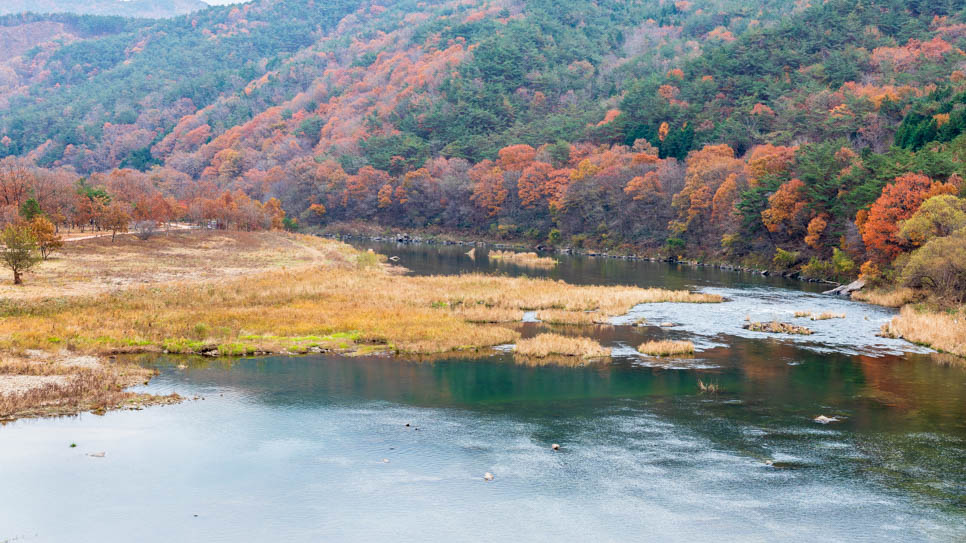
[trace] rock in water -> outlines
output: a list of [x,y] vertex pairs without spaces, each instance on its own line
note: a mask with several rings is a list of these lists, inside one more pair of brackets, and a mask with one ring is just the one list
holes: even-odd
[[837,295],[849,297],[854,292],[860,290],[866,286],[866,281],[859,279],[846,285],[842,285],[833,289],[823,292],[823,294]]
[[834,422],[839,422],[840,419],[836,417],[828,417],[821,415],[813,419],[816,423],[824,424],[828,424]]
[[552,450],[556,451],[560,449],[560,445],[556,443],[555,443],[551,445]]
[[488,472],[486,472],[483,477],[485,481],[491,481],[494,479],[494,475],[492,473]]

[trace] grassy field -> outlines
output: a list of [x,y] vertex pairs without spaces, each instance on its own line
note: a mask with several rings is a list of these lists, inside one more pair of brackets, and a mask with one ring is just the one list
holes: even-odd
[[[165,234],[145,241],[130,237],[88,239],[69,243],[63,252],[27,276],[25,287],[0,286],[0,360],[24,360],[24,353],[43,353],[52,368],[60,353],[95,356],[107,379],[111,369],[106,357],[119,353],[160,352],[229,356],[276,353],[332,352],[352,355],[378,352],[423,355],[460,351],[474,351],[518,341],[519,333],[514,329],[525,311],[545,311],[564,322],[621,315],[640,302],[716,302],[721,298],[705,294],[626,287],[574,286],[555,280],[482,275],[442,276],[410,276],[371,252],[360,252],[342,243],[314,237],[277,233],[198,232]],[[18,381],[52,389],[75,383],[80,372],[64,365],[58,379]],[[12,368],[23,366],[13,362],[0,366],[0,376],[17,377]],[[556,354],[569,354],[572,348],[562,344],[540,348]],[[6,396],[26,393],[14,386]]]
[[5,271],[0,272],[0,300],[13,301],[85,296],[141,286],[174,281],[201,281],[235,277],[272,269],[292,268],[324,263],[343,257],[332,253],[333,247],[324,240],[311,237],[292,237],[266,233],[197,231],[160,234],[144,242],[131,235],[118,236],[112,244],[110,235],[68,242],[58,251],[27,275],[24,286],[14,286]]

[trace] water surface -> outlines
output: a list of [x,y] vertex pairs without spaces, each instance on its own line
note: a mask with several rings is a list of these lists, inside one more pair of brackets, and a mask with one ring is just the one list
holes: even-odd
[[[566,258],[550,275],[574,282],[696,288],[723,293],[730,301],[715,305],[659,304],[640,306],[614,326],[552,328],[559,333],[593,336],[617,351],[613,362],[572,368],[527,366],[500,352],[482,359],[409,360],[318,356],[221,361],[156,358],[144,360],[163,372],[145,390],[203,398],[173,406],[51,420],[23,420],[0,428],[0,541],[490,541],[501,540],[608,541],[959,541],[966,538],[966,364],[944,363],[922,348],[873,336],[878,326],[892,315],[888,310],[817,295],[813,285],[709,269],[600,259]],[[417,273],[536,273],[462,258],[461,248],[381,247]],[[744,318],[793,320],[798,309],[847,313],[846,319],[801,322],[817,331],[810,337],[770,336],[742,330]],[[661,337],[692,339],[700,350],[693,358],[663,360],[637,356],[632,348],[642,340]],[[650,322],[671,321],[675,327],[632,327],[620,324],[642,316]],[[700,393],[698,381],[718,385],[718,394]],[[521,328],[528,335],[551,328],[534,322]],[[842,421],[823,426],[812,420],[820,413]]]

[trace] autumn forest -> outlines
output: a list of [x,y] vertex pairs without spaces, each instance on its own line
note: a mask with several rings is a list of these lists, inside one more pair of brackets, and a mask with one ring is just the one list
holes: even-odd
[[358,224],[594,250],[730,262],[840,281],[858,277],[963,296],[966,260],[943,257],[966,254],[966,8],[958,1],[631,0],[618,2],[527,0],[364,1],[260,0],[159,20],[79,15],[10,15],[0,18],[0,39],[10,43],[0,61],[0,213],[7,224],[40,212],[59,228],[116,229],[133,222],[189,221],[226,229],[350,230]]

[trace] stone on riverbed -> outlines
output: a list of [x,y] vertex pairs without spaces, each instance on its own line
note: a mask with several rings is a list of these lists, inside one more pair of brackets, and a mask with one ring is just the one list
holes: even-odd
[[844,296],[848,297],[854,292],[860,290],[866,286],[866,281],[859,279],[846,285],[842,285],[833,289],[823,292],[823,294]]

